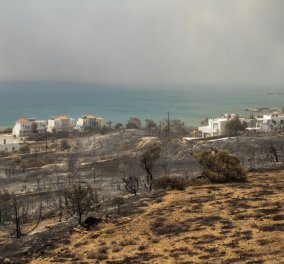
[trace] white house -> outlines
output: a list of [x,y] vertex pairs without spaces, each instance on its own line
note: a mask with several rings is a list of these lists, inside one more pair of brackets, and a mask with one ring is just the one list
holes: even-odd
[[103,127],[105,124],[104,118],[100,117],[97,117],[96,119],[98,127]]
[[81,129],[85,127],[97,127],[97,117],[93,115],[86,115],[81,117],[77,120],[76,127],[77,129]]
[[201,135],[203,138],[216,136],[220,136],[225,135],[226,125],[229,120],[227,117],[224,117],[220,118],[208,119],[208,125],[206,126],[199,127],[198,129],[201,133]]
[[283,128],[284,126],[284,113],[280,114],[278,113],[274,113],[271,117],[271,122],[273,127],[276,128]]
[[74,130],[75,124],[75,120],[69,117],[64,115],[60,115],[60,116],[53,117],[48,120],[48,122],[47,131],[51,133],[66,132],[70,132]]
[[97,117],[93,115],[86,115],[81,117],[77,120],[76,127],[77,129],[81,129],[87,127],[102,127],[104,124],[104,119],[100,117]]
[[14,137],[16,136],[10,135],[2,134],[4,135],[0,135],[0,152],[3,151],[8,152],[15,151],[19,150],[20,146],[19,140]]
[[31,136],[35,134],[44,134],[47,128],[47,122],[44,120],[37,120],[33,118],[22,118],[17,120],[16,119],[15,125],[13,129],[12,134],[17,137],[26,137]]
[[257,117],[256,127],[259,128],[260,131],[264,132],[268,132],[274,129],[284,128],[284,114],[280,114],[277,112],[272,113],[274,114],[268,115],[263,115],[262,117],[258,118]]
[[264,132],[267,132],[271,130],[271,123],[272,125],[271,120],[272,116],[270,115],[264,115],[261,117],[256,118],[256,129],[257,127],[260,131]]

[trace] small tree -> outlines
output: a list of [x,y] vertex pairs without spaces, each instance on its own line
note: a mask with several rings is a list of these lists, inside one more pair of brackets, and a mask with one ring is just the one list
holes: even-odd
[[25,144],[26,145],[21,145],[19,151],[19,153],[23,154],[28,153],[30,153],[30,147],[29,146]]
[[69,149],[70,149],[70,145],[68,141],[68,139],[63,139],[60,141],[60,145],[61,151],[63,151]]
[[163,168],[164,172],[164,176],[169,176],[173,163],[173,158],[176,153],[176,146],[175,144],[176,140],[171,140],[170,138],[164,137],[163,139],[162,137],[161,148],[161,167]]
[[78,218],[78,224],[82,225],[82,217],[88,213],[93,209],[94,209],[95,205],[97,202],[97,197],[95,192],[93,188],[89,185],[74,184],[70,187],[64,189],[64,206],[65,212],[70,216],[74,216],[75,214]]
[[113,198],[111,202],[113,206],[114,205],[117,206],[117,211],[119,215],[121,212],[121,207],[124,203],[124,198],[121,196],[117,196]]
[[135,117],[130,117],[127,124],[126,123],[126,128],[131,129],[140,129],[142,126],[142,124],[139,118]]
[[157,128],[157,124],[151,119],[145,119],[145,128],[148,129],[156,129]]
[[199,123],[202,125],[203,126],[208,126],[208,117],[207,117]]
[[154,166],[156,162],[160,156],[161,152],[161,148],[160,144],[156,143],[155,143],[147,147],[147,148],[142,154],[140,160],[140,164],[143,170],[145,170],[146,174],[146,179],[147,185],[146,187],[150,190],[152,189],[153,177],[153,172]]
[[123,128],[123,124],[122,123],[118,123],[113,127],[117,130],[119,130]]
[[156,123],[151,119],[145,119],[145,129],[147,133],[152,134],[156,134],[158,131],[158,127]]
[[68,174],[69,184],[71,184],[71,181],[75,179],[74,178],[76,174],[78,167],[78,154],[76,153],[72,153],[67,156],[67,166]]
[[7,229],[12,233],[18,238],[33,231],[39,224],[41,219],[42,209],[42,198],[40,195],[40,202],[38,207],[38,211],[37,220],[33,227],[29,230],[25,232],[23,230],[23,226],[32,222],[35,220],[35,213],[31,209],[30,200],[26,197],[18,197],[16,194],[5,191],[0,193],[0,197],[1,201],[0,206],[0,225],[4,226]]
[[217,149],[213,150],[206,150],[202,152],[197,155],[197,159],[202,169],[202,176],[208,179],[212,182],[218,183],[233,182],[243,182],[247,180],[246,173],[241,164],[240,159],[236,156],[230,153],[225,150],[220,150]]
[[245,131],[245,129],[247,126],[248,125],[244,122],[243,124],[238,117],[236,117],[229,121],[226,125],[227,134],[230,136],[234,136],[239,134],[241,132]]
[[136,196],[139,189],[140,184],[139,177],[136,175],[130,175],[127,177],[122,178],[125,190],[130,193],[134,194]]

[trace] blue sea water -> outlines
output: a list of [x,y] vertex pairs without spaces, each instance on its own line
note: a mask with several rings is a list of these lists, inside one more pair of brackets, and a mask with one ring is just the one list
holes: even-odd
[[245,114],[241,109],[256,107],[276,107],[281,109],[284,104],[284,91],[279,88],[273,90],[274,94],[268,94],[265,88],[247,88],[243,87],[239,88],[197,87],[135,87],[109,86],[79,82],[31,81],[0,81],[0,127],[12,126],[15,120],[22,117],[32,117],[42,119],[47,119],[52,116],[64,114],[74,118],[87,114],[92,114],[104,117],[106,121],[119,122],[126,123],[129,117],[135,116],[141,119],[151,118],[158,122],[166,117],[168,111],[172,119],[180,119],[189,125],[198,125],[200,121],[206,117],[213,117],[225,113],[234,113]]

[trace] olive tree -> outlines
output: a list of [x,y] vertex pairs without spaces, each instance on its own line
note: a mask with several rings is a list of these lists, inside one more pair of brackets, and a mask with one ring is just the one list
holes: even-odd
[[78,224],[82,225],[82,217],[91,211],[95,209],[98,201],[96,193],[93,187],[89,185],[74,184],[69,187],[64,189],[64,209],[68,216],[77,216],[78,218]]
[[247,126],[248,125],[244,122],[242,123],[239,118],[240,117],[236,117],[232,119],[226,124],[226,131],[229,136],[233,136],[237,135],[241,132],[245,131],[245,129]]
[[161,147],[159,143],[156,143],[152,144],[145,149],[140,158],[140,164],[143,170],[145,170],[146,174],[146,182],[147,184],[146,188],[150,190],[152,189],[153,179],[154,179],[153,172],[154,167],[156,162],[159,158],[161,153]]
[[124,189],[128,192],[134,194],[136,196],[139,189],[140,184],[140,180],[138,175],[133,174],[123,178],[122,179],[124,185]]
[[135,117],[130,117],[127,124],[126,123],[126,128],[131,129],[140,129],[142,126],[142,124],[139,118]]
[[[32,209],[31,202],[29,198],[25,197],[20,197],[13,193],[6,191],[0,193],[1,204],[0,202],[0,225],[4,226],[8,230],[18,238],[33,231],[39,224],[41,219],[42,211],[42,196],[40,196],[40,200],[38,206],[33,207],[37,209]],[[37,219],[33,226],[27,231],[23,231],[23,227],[27,224],[33,223],[36,218]]]
[[202,169],[202,176],[208,179],[209,181],[217,183],[234,182],[243,182],[247,180],[246,172],[242,166],[239,158],[225,150],[213,149],[211,150],[205,150],[201,152],[197,155],[197,159]]

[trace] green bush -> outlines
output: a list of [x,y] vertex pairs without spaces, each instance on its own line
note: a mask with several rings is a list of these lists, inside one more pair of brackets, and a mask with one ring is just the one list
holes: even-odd
[[164,176],[154,180],[153,184],[155,189],[168,189],[183,190],[189,185],[189,181],[186,179],[182,177],[176,177]]
[[206,178],[211,182],[215,183],[236,182],[242,182],[247,181],[247,177],[246,172],[242,166],[239,158],[225,150],[220,150],[207,150],[202,152],[197,155],[197,159],[202,169],[202,176]]

